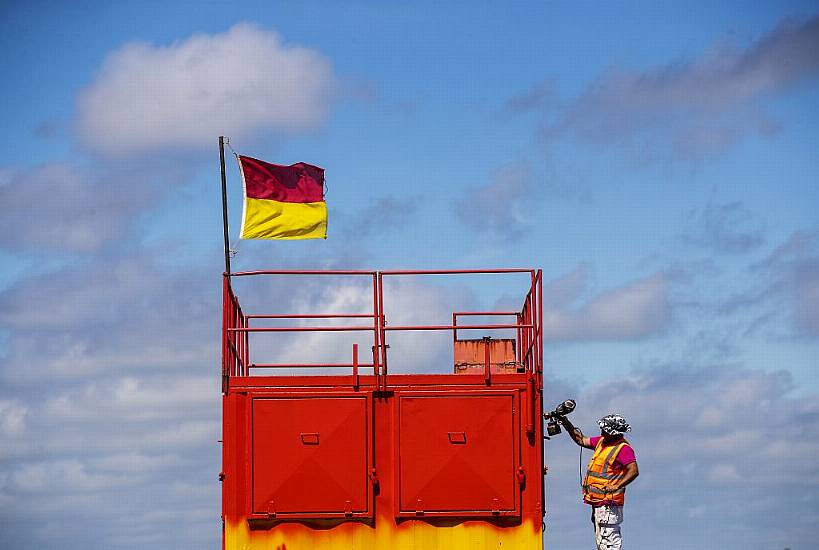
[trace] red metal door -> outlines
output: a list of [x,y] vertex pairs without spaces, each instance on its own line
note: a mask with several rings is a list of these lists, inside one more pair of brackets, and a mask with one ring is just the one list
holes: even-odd
[[465,516],[519,515],[520,489],[516,475],[519,457],[517,437],[517,393],[490,391],[468,393],[449,392],[437,394],[403,393],[398,398],[398,473],[399,516],[450,515]]
[[370,417],[368,398],[364,396],[291,395],[283,397],[253,399],[252,416],[252,514],[273,517],[368,517],[370,513],[370,484],[368,478],[368,462],[371,450],[370,441]]

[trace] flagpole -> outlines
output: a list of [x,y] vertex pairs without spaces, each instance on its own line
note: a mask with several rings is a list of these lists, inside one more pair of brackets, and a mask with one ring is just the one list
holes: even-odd
[[227,201],[226,170],[225,166],[224,143],[225,139],[224,136],[219,136],[219,146],[220,158],[221,176],[222,198],[223,223],[224,243],[225,265],[225,272],[229,277],[231,273],[230,258]]

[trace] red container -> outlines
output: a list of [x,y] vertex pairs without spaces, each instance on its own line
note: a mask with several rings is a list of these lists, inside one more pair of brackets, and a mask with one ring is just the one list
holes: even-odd
[[[225,276],[223,330],[223,547],[230,549],[443,549],[492,548],[541,549],[544,502],[541,396],[542,388],[541,273],[532,269],[446,272],[247,272]],[[488,274],[500,276],[526,276],[519,312],[454,312],[452,325],[392,326],[386,323],[383,277]],[[326,314],[316,312],[244,314],[233,292],[230,277],[329,276],[371,277],[374,309],[370,313]],[[353,345],[351,360],[317,364],[250,363],[249,333],[369,332],[373,341],[371,361],[359,363],[358,345]],[[446,374],[393,374],[388,372],[389,331],[453,331],[453,361]],[[270,375],[278,368],[347,369],[346,373],[326,375]],[[460,340],[457,335],[478,330],[508,332],[513,338]],[[334,319],[321,326],[302,324],[302,320]],[[276,319],[276,326],[257,326],[262,319]],[[458,324],[458,317],[469,317],[469,324]]]

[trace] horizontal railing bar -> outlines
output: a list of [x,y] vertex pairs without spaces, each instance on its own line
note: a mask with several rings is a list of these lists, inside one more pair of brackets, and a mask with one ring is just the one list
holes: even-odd
[[[530,329],[534,326],[530,324],[493,324],[489,325],[464,325],[392,326],[384,327],[385,330],[392,331],[402,330],[406,331],[415,330],[450,330],[454,329],[463,330],[496,329]],[[312,331],[322,332],[323,331],[371,331],[375,329],[371,326],[352,326],[350,327],[248,327],[228,328],[228,332],[289,332]]]
[[434,275],[467,274],[492,274],[515,273],[534,273],[534,270],[521,268],[509,268],[507,269],[474,269],[452,270],[390,270],[381,272],[382,275]]
[[269,315],[259,314],[245,315],[245,319],[312,319],[335,318],[375,318],[376,314],[273,314]]
[[252,327],[230,328],[226,329],[230,332],[308,332],[312,331],[321,332],[365,331],[374,331],[374,326],[352,326],[350,327]]
[[[521,268],[502,268],[498,269],[474,269],[452,270],[393,270],[381,271],[381,275],[425,275],[490,274],[519,273],[534,273],[536,270]],[[380,273],[376,271],[354,270],[256,270],[252,271],[233,272],[229,275],[235,277],[259,275],[366,275],[372,276]]]
[[229,275],[235,277],[259,275],[365,275],[372,276],[377,273],[373,271],[347,270],[260,270],[256,271],[252,271],[234,272]]
[[493,325],[444,325],[422,326],[390,326],[384,327],[384,330],[391,331],[431,330],[453,330],[451,329],[466,330],[493,329],[529,329],[534,327],[530,324],[495,324]]
[[485,316],[496,315],[500,316],[513,315],[517,315],[521,313],[519,312],[495,311],[477,311],[473,312],[453,312],[453,315],[458,316]]
[[[354,364],[336,363],[308,364],[250,364],[248,368],[352,368]],[[372,367],[374,364],[359,363],[358,367]]]

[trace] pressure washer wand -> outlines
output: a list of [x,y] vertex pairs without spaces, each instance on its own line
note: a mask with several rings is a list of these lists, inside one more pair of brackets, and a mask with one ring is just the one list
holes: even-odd
[[576,403],[573,399],[568,399],[557,405],[553,411],[544,414],[544,419],[547,420],[547,431],[548,435],[543,437],[547,440],[556,435],[560,434],[562,430],[559,423],[559,418],[569,414],[576,408]]

